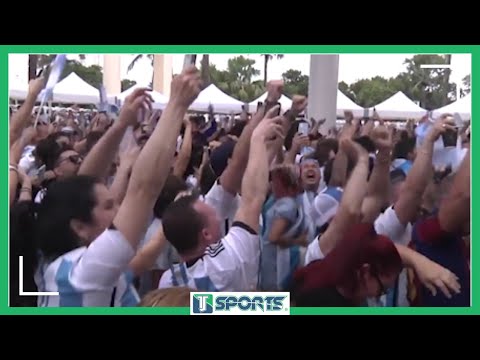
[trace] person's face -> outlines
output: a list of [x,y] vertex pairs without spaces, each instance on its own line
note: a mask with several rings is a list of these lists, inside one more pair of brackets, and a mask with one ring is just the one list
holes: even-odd
[[369,264],[364,264],[358,272],[358,280],[356,293],[356,297],[361,298],[378,298],[386,293],[388,289],[392,287],[395,283],[396,278],[399,274],[384,275],[386,274],[377,274],[373,272]]
[[217,213],[214,208],[203,202],[199,200],[197,200],[194,205],[194,209],[202,215],[204,219],[204,227],[201,232],[201,240],[205,246],[205,247],[217,242],[221,239],[221,223]]
[[71,144],[70,137],[66,135],[61,135],[63,136],[58,137],[56,141],[61,147],[62,143],[64,145],[69,145]]
[[60,156],[54,171],[59,178],[65,178],[70,177],[76,175],[83,159],[78,153],[72,150],[68,150],[63,152]]
[[46,138],[48,135],[48,126],[46,123],[42,122],[38,122],[37,124],[36,131],[36,140],[39,141]]
[[390,204],[395,204],[398,200],[402,192],[404,187],[405,181],[397,181],[393,183],[392,183],[391,187],[390,198]]
[[141,124],[135,131],[134,135],[136,141],[139,146],[143,146],[147,142],[153,131],[153,129],[147,124]]
[[95,206],[92,211],[92,222],[88,224],[79,221],[75,221],[74,230],[78,236],[89,244],[93,241],[106,229],[110,226],[116,214],[118,207],[112,195],[105,185],[101,184],[96,184],[94,187]]
[[301,165],[301,177],[302,183],[305,189],[317,189],[319,185],[321,176],[320,172],[320,168],[318,162],[311,160],[304,160]]

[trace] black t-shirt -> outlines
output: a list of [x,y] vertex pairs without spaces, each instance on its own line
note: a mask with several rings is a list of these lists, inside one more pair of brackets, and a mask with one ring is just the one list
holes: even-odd
[[303,294],[295,298],[295,306],[298,307],[357,307],[351,300],[347,299],[342,295],[338,291],[335,287],[328,287],[326,288],[317,289],[308,293]]

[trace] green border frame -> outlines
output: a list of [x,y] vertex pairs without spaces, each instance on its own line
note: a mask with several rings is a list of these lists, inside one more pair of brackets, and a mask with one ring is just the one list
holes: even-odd
[[[0,204],[0,231],[6,236],[0,246],[0,315],[73,315],[77,314],[94,315],[189,315],[189,308],[8,308],[8,264],[9,238],[8,175],[7,171],[8,159],[8,53],[80,53],[91,54],[114,53],[197,53],[201,54],[208,53],[214,54],[227,53],[251,54],[272,53],[336,54],[365,53],[401,53],[420,54],[471,53],[472,81],[480,71],[480,46],[472,45],[5,45],[0,48],[0,73],[5,83],[0,89],[0,108],[4,109],[4,118],[0,123],[0,133],[4,134],[6,142],[0,149],[0,162],[6,176],[0,178],[0,190],[4,200]],[[291,315],[336,314],[353,315],[357,314],[370,315],[436,315],[465,315],[480,314],[480,284],[480,273],[476,271],[476,263],[480,257],[480,246],[471,245],[472,306],[468,308],[384,308],[376,307],[354,308],[291,308]],[[472,85],[472,115],[480,114],[480,93],[476,93]],[[477,231],[479,223],[472,222],[472,238]],[[472,187],[472,209],[478,196]],[[472,168],[472,176],[476,177],[476,168]]]

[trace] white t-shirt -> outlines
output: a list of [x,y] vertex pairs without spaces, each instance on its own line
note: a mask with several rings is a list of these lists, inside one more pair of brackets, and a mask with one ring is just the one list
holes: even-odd
[[217,181],[205,196],[203,200],[205,203],[213,207],[216,211],[218,215],[221,220],[221,228],[222,234],[226,235],[229,229],[232,225],[235,216],[240,204],[240,195],[233,195],[226,191],[218,181]]
[[305,266],[312,262],[316,260],[322,260],[325,256],[322,252],[319,245],[319,239],[320,235],[316,237],[314,241],[313,241],[308,245],[307,250],[305,256]]
[[35,275],[35,279],[39,292],[59,292],[59,296],[38,296],[38,307],[99,307],[122,306],[136,306],[140,300],[132,283],[134,274],[128,270],[128,265],[135,255],[135,251],[130,244],[118,230],[107,229],[87,247],[81,247],[71,251],[59,257],[50,263],[41,263]]
[[203,256],[191,264],[185,263],[174,265],[162,275],[158,288],[166,288],[174,286],[185,286],[202,291],[254,291],[257,285],[260,251],[260,242],[259,235],[254,232],[246,225],[235,221],[225,237],[218,242],[206,248]]

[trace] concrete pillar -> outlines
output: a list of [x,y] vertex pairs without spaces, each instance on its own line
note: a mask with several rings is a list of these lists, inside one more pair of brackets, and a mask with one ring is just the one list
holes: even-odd
[[172,77],[172,67],[173,59],[172,55],[168,54],[154,54],[153,75],[153,90],[161,93],[166,96],[170,96],[170,88]]
[[118,95],[121,91],[121,67],[120,69],[121,62],[120,55],[116,54],[105,54],[103,60],[103,82],[107,95]]
[[326,117],[326,121],[320,128],[321,133],[326,134],[330,128],[335,127],[336,121],[336,110],[338,82],[339,55],[311,55],[310,66],[308,101],[308,118],[312,117],[318,120]]

